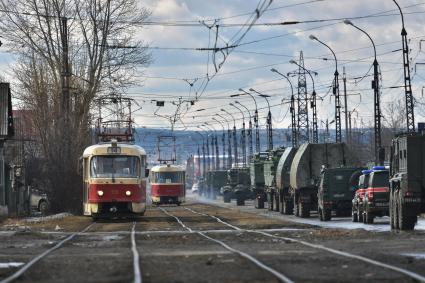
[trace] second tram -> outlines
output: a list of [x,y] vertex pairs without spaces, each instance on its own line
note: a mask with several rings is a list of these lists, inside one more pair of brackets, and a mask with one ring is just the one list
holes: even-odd
[[150,171],[150,176],[149,176],[151,188],[151,197],[152,203],[156,205],[165,204],[175,204],[179,205],[185,202],[185,198],[186,194],[185,189],[185,169],[181,166],[170,164],[164,164],[153,167]]

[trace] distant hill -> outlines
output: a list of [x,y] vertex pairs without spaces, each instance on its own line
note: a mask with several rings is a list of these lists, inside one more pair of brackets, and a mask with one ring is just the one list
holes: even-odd
[[[202,147],[202,135],[206,141],[207,135],[211,136],[211,132],[201,131],[189,131],[173,131],[176,138],[176,143],[177,163],[184,163],[185,161],[190,155],[197,154],[198,145]],[[148,155],[148,161],[151,165],[157,162],[157,136],[172,135],[169,130],[150,128],[136,128],[136,143],[144,148]],[[273,129],[273,135],[274,147],[281,146],[291,146],[291,129]],[[371,134],[372,129],[363,129],[360,139],[360,143],[370,143]],[[267,144],[267,134],[265,128],[260,131],[260,138],[261,150],[266,150]],[[217,131],[220,155],[222,152],[222,145],[221,141],[222,137],[222,130]],[[325,135],[324,130],[319,130],[319,141],[323,142]],[[329,140],[330,142],[334,141],[334,130],[331,130]],[[238,139],[238,145],[240,145],[240,130],[237,131]],[[253,134],[253,147],[255,151],[255,131]],[[226,132],[226,148],[227,146],[227,130]],[[249,146],[249,142],[247,139],[247,147]]]

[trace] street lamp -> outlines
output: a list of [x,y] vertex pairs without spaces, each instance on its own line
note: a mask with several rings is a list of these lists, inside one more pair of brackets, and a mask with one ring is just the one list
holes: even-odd
[[246,167],[246,144],[245,127],[245,117],[243,111],[238,107],[235,104],[231,103],[229,105],[235,108],[240,111],[242,115],[243,123],[241,135],[241,142],[243,158],[243,167]]
[[232,118],[234,123],[233,132],[233,140],[234,154],[234,158],[236,166],[237,168],[238,166],[238,158],[237,143],[237,139],[236,124],[234,116],[231,113],[224,109],[221,109],[221,111],[226,113],[227,114]]
[[[213,125],[212,125],[207,122],[204,123],[209,126],[214,132],[214,136],[213,140],[215,149],[215,170],[218,170],[219,168],[220,161],[219,160],[219,151],[217,137],[217,132]],[[214,157],[214,154],[213,155]]]
[[291,110],[290,108],[291,113],[291,117],[292,137],[292,146],[294,147],[298,147],[298,133],[296,125],[297,123],[296,119],[295,106],[295,102],[294,91],[292,83],[288,77],[277,70],[273,68],[269,71],[276,73],[281,76],[285,78],[289,83],[291,88]]
[[252,119],[251,114],[248,108],[242,104],[238,101],[235,101],[236,104],[238,104],[246,110],[249,115],[249,127],[248,131],[249,141],[249,158],[251,158],[253,154],[253,148],[252,131]]
[[260,151],[260,145],[259,128],[258,109],[256,100],[254,96],[251,93],[247,92],[241,88],[238,90],[244,93],[235,95],[232,96],[231,94],[231,97],[235,97],[241,95],[248,95],[254,100],[255,106],[255,110],[254,121],[256,129],[256,152],[259,153]]
[[226,121],[228,130],[228,162],[227,166],[229,170],[230,169],[232,165],[232,151],[231,138],[232,134],[231,133],[230,126],[229,122],[226,117],[217,113],[216,115]]
[[272,121],[272,117],[271,110],[268,98],[271,96],[267,95],[261,93],[257,91],[252,88],[249,89],[249,90],[256,93],[261,97],[263,97],[266,101],[268,106],[267,125],[267,133],[268,145],[268,149],[269,151],[273,150],[273,138]]
[[[294,64],[301,68],[305,71],[307,72],[311,79],[313,87],[312,98],[311,106],[313,114],[313,143],[318,143],[318,129],[317,114],[316,99],[315,82],[312,75],[310,70],[307,69],[299,64],[294,60],[292,60],[288,61],[292,64]],[[318,75],[316,74],[318,73],[314,72],[315,75]]]
[[223,123],[219,120],[214,117],[212,119],[217,122],[221,125],[223,130],[222,135],[222,146],[223,158],[222,165],[223,163],[222,169],[225,169],[225,153],[226,155],[225,146],[225,128]]
[[320,43],[326,47],[330,50],[334,57],[335,63],[334,84],[333,93],[335,96],[335,121],[334,119],[336,126],[336,142],[339,143],[342,141],[341,132],[341,115],[340,110],[341,106],[340,102],[339,83],[338,75],[339,77],[338,68],[338,64],[336,56],[334,51],[325,43],[320,40],[315,36],[310,34],[309,38]]
[[[380,157],[384,157],[383,154],[380,154],[382,146],[381,133],[381,114],[380,103],[379,80],[379,76],[378,69],[379,65],[377,60],[377,56],[376,47],[374,42],[370,35],[364,30],[354,24],[348,20],[344,20],[344,23],[352,26],[366,35],[370,40],[373,46],[374,52],[374,60],[373,64],[374,68],[374,78],[372,82],[372,87],[374,91],[374,115],[375,147],[375,163],[383,165],[384,160]],[[346,111],[347,114],[347,108]]]
[[[207,162],[207,166],[206,166],[208,170],[211,170],[211,159],[209,147],[209,142],[208,138],[209,136],[207,132],[206,144],[206,148]],[[203,125],[199,125],[197,126],[200,130],[205,131],[205,129],[201,129],[203,128],[200,126],[204,126]],[[204,173],[206,172],[205,170]],[[205,178],[205,173],[204,176]]]
[[[202,174],[203,178],[205,176],[206,168],[206,164],[205,147],[205,142],[204,137],[199,131],[195,131],[195,133],[199,134],[202,138],[202,147],[203,163],[203,167]],[[199,145],[198,147],[198,170],[201,171],[200,166],[200,154]]]

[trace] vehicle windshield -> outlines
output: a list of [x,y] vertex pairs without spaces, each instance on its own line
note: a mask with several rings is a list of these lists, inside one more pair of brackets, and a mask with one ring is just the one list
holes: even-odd
[[184,172],[154,172],[152,173],[151,182],[154,183],[183,183],[184,181]]
[[373,174],[373,178],[371,178],[370,183],[370,187],[389,187],[389,172],[387,171],[384,171],[380,172],[374,172]]
[[96,156],[91,159],[91,177],[96,178],[138,178],[140,175],[140,159],[136,156],[129,156],[118,155],[114,156]]

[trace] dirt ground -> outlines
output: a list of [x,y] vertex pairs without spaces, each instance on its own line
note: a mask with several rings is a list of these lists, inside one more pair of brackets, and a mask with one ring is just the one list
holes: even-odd
[[[410,277],[402,273],[289,240],[294,239],[362,256],[411,271],[425,277],[425,231],[405,232],[401,233],[368,231],[363,229],[348,229],[326,228],[295,222],[289,217],[267,217],[260,214],[193,201],[180,207],[163,206],[168,213],[178,218],[191,232],[157,207],[149,207],[144,217],[134,220],[103,220],[93,224],[90,218],[78,216],[67,216],[56,219],[32,222],[24,219],[18,220],[7,219],[0,226],[0,281],[20,269],[12,264],[24,264],[53,246],[62,239],[92,224],[87,232],[77,236],[36,263],[19,278],[16,282],[132,282],[134,278],[133,256],[131,249],[131,230],[135,222],[135,242],[140,258],[140,268],[143,282],[280,282],[273,274],[259,267],[251,261],[203,236],[198,231],[235,249],[248,254],[268,267],[286,276],[294,282],[357,282],[361,281],[384,282],[392,281],[403,282],[413,282]],[[196,214],[186,208],[217,217],[242,230],[236,230],[208,216]],[[260,231],[282,238],[276,238],[264,235]],[[1,266],[7,263],[12,266]]]

